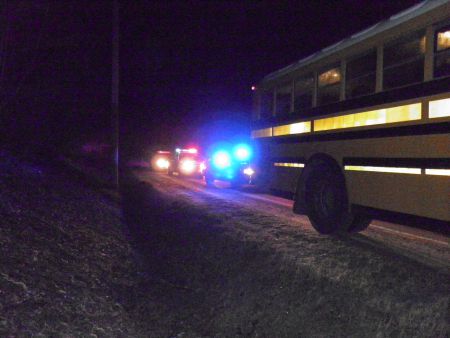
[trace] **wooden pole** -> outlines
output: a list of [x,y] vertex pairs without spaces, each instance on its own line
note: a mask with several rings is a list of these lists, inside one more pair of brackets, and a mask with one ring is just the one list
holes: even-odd
[[112,109],[113,143],[114,178],[115,182],[114,183],[116,188],[119,189],[119,155],[120,134],[119,115],[119,0],[113,0],[113,14],[112,37]]

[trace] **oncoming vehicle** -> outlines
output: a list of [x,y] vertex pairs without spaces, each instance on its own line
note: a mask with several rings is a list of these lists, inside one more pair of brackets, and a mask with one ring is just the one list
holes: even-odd
[[151,164],[153,170],[160,171],[164,171],[168,170],[170,162],[170,159],[172,155],[170,151],[166,151],[160,150],[156,152],[156,154],[152,157]]
[[357,232],[365,229],[372,219],[387,215],[399,222],[412,217],[447,226],[450,220],[449,203],[450,150],[450,4],[449,0],[428,0],[295,63],[266,76],[255,88],[255,109],[253,115],[252,137],[259,145],[260,153],[270,189],[291,194],[294,198],[294,213],[307,214],[313,227],[322,234]]
[[235,146],[221,147],[215,150],[207,161],[203,162],[201,169],[205,182],[207,186],[213,186],[215,180],[229,181],[232,187],[238,187],[243,185],[252,183],[255,176],[255,170],[251,163],[253,152],[252,148],[246,144],[239,144]]
[[168,174],[171,175],[176,172],[180,175],[187,176],[199,176],[199,158],[198,149],[194,148],[183,149],[181,148],[177,148],[174,153],[170,160],[170,163],[168,169]]

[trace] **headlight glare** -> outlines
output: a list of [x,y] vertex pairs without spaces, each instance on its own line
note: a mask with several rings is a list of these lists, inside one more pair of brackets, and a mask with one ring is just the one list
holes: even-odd
[[229,167],[231,164],[231,158],[228,152],[223,150],[219,151],[218,151],[214,154],[212,159],[213,161],[214,166],[218,168],[219,169],[223,169]]
[[248,145],[244,144],[238,144],[234,149],[234,154],[235,158],[239,161],[245,161],[249,160],[252,154],[251,148]]

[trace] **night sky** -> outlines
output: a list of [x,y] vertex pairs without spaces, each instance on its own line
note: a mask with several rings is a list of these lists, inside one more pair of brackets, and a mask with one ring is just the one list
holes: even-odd
[[[170,147],[189,143],[200,144],[225,136],[220,133],[249,135],[252,100],[251,86],[259,82],[264,76],[368,27],[419,2],[415,0],[271,1],[120,1],[120,122],[123,142],[141,146]],[[0,134],[19,134],[18,140],[23,140],[22,134],[41,135],[42,141],[52,145],[66,142],[75,138],[99,135],[111,135],[111,60],[112,2],[103,0],[0,0]]]
[[[221,131],[228,129],[230,133],[235,133],[237,129],[248,131],[252,100],[251,85],[256,83],[269,73],[290,64],[419,2],[415,1],[367,1],[357,0],[335,1],[316,1],[273,1],[221,2],[217,1],[165,2],[132,2],[123,4],[121,25],[122,33],[121,57],[122,67],[122,114],[130,117],[136,127],[144,125],[149,126],[149,133],[155,142],[179,143],[214,138]],[[167,138],[168,130],[172,131],[173,138]]]

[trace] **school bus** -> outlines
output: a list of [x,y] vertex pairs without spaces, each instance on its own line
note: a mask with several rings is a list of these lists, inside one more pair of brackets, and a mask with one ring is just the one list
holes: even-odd
[[272,190],[291,194],[294,199],[294,213],[307,214],[314,228],[322,234],[357,232],[365,229],[378,210],[401,215],[411,215],[446,222],[450,221],[449,185],[450,165],[450,1],[431,0],[423,2],[371,27],[284,68],[265,76],[255,88],[252,137],[260,147],[261,165],[265,174],[264,183]]

